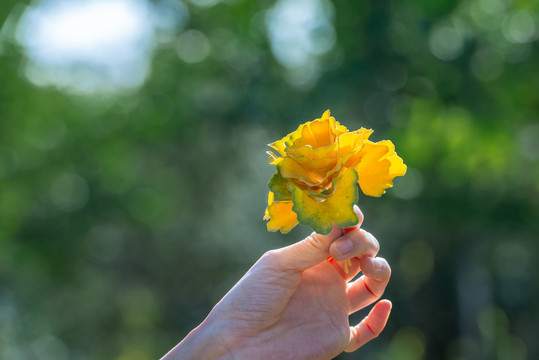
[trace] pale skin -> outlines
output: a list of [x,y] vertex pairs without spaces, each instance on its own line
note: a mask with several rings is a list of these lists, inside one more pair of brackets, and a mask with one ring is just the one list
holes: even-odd
[[[391,301],[379,300],[364,319],[357,325],[349,325],[349,315],[377,301],[384,292],[391,274],[390,266],[385,259],[378,257],[379,243],[372,235],[360,228],[363,218],[359,208],[353,207],[359,218],[359,224],[348,233],[335,226],[329,235],[312,234],[305,239],[287,247],[265,253],[244,276],[213,309],[205,320],[161,360],[190,359],[224,359],[229,360],[252,359],[332,359],[343,351],[353,352],[379,335],[385,326],[391,310]],[[347,274],[343,272],[345,259],[352,261]],[[363,276],[352,280],[361,271]],[[327,261],[330,255],[336,262]]]

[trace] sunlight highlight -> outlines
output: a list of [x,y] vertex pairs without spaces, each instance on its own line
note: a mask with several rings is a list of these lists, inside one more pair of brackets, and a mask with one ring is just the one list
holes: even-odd
[[77,93],[111,92],[138,87],[144,82],[150,70],[150,62],[155,42],[154,37],[156,20],[153,7],[146,0],[91,0],[72,2],[60,0],[44,0],[28,7],[21,18],[17,31],[17,40],[25,48],[28,59],[24,73],[30,81],[39,86],[55,86]]

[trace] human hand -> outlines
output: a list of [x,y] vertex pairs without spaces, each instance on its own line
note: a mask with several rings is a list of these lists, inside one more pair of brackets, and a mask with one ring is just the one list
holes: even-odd
[[[162,359],[330,359],[345,351],[354,351],[379,335],[385,326],[391,310],[391,302],[384,300],[379,301],[358,325],[350,327],[348,316],[376,301],[382,295],[389,280],[391,271],[388,263],[383,258],[375,257],[379,249],[379,243],[371,234],[359,228],[364,218],[359,209],[355,207],[360,220],[353,230],[343,235],[343,230],[335,226],[329,235],[313,234],[299,242],[284,248],[267,252],[259,260],[214,308],[201,325],[194,330]],[[344,263],[348,258],[352,262],[347,275],[343,271]],[[364,274],[359,279],[350,282],[360,271]],[[330,255],[335,261],[326,261]]]

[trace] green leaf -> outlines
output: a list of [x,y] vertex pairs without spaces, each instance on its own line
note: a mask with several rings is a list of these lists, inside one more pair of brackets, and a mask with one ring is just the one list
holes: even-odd
[[281,175],[278,170],[271,178],[268,183],[268,187],[270,191],[274,193],[274,201],[291,200],[292,194],[288,188],[288,181]]
[[348,168],[341,177],[334,193],[326,201],[317,201],[296,186],[292,191],[292,200],[294,204],[292,209],[297,215],[299,223],[310,226],[318,233],[323,234],[327,234],[331,231],[333,222],[339,227],[344,228],[356,225],[359,220],[356,214],[353,210],[353,205],[357,202],[359,197],[358,193],[359,191],[357,183],[358,177],[356,171],[352,168]]

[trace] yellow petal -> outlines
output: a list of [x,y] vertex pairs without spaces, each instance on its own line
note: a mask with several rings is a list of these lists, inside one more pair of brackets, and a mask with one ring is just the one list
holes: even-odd
[[338,136],[341,134],[348,132],[348,129],[337,121],[336,122],[335,118],[330,116],[330,111],[328,108],[323,114],[321,118],[322,119],[326,119],[330,120],[331,124],[331,128],[334,134],[334,135]]
[[274,194],[270,191],[268,195],[268,205],[265,211],[265,216],[264,214],[263,220],[269,220],[270,218],[268,210],[269,206],[274,202]]
[[340,162],[334,161],[327,163],[327,159],[322,159],[318,161],[312,160],[300,164],[297,158],[285,157],[280,163],[278,167],[283,177],[289,179],[295,179],[309,186],[318,186],[326,182],[328,178],[339,171],[341,167]]
[[323,234],[327,234],[331,231],[333,222],[338,226],[344,228],[352,226],[357,224],[358,218],[353,209],[353,205],[358,201],[358,190],[356,185],[358,178],[356,171],[352,168],[348,168],[343,174],[339,181],[333,194],[326,201],[318,201],[312,198],[306,193],[297,187],[292,189],[293,201],[293,205],[292,210],[297,214],[297,218],[301,224],[310,226],[317,232]]
[[[313,148],[319,147],[317,139],[311,130],[311,124],[314,122],[307,122],[307,123],[300,125],[296,131],[290,134],[289,138],[286,140],[285,145],[287,149],[297,149],[304,146],[309,146]],[[320,136],[320,134],[317,135]]]
[[313,137],[308,128],[308,124],[310,124],[310,121],[299,126],[297,130],[288,135],[284,143],[286,148],[292,148],[292,149],[307,145],[313,145],[315,141]]
[[269,164],[275,165],[274,164],[278,161],[276,160],[282,158],[276,155],[271,151],[267,151],[265,152],[269,155],[268,160]]
[[339,153],[345,166],[349,167],[353,167],[359,160],[358,154],[363,146],[364,141],[368,139],[374,130],[362,128],[353,132],[344,133],[340,136],[338,141],[339,145]]
[[327,110],[322,114],[321,119],[328,119],[330,116],[330,111],[329,109]]
[[297,216],[292,210],[293,203],[290,201],[283,201],[273,202],[273,195],[270,191],[268,199],[268,206],[265,213],[264,220],[269,220],[267,227],[268,231],[281,231],[282,234],[287,233],[298,224]]
[[318,152],[318,150],[325,150],[326,148],[315,149],[315,152],[311,153],[312,158],[305,156],[289,156],[289,158],[293,159],[301,165],[307,169],[312,170],[325,169],[329,169],[336,166],[339,161],[336,151],[331,151]]
[[[327,146],[315,149],[314,149],[307,145],[297,149],[292,149],[288,150],[288,158],[299,164],[304,169],[296,169],[300,175],[303,171],[314,172],[319,175],[314,175],[314,177],[320,179],[308,182],[313,185],[319,183],[320,180],[326,177],[326,173],[336,167],[339,163],[338,152],[338,143],[334,143]],[[297,179],[304,178],[307,180],[308,176],[295,176],[291,170],[292,169],[287,169],[284,176],[288,178],[292,177]],[[288,160],[284,167],[295,167],[292,161]]]
[[406,172],[406,167],[400,157],[396,154],[394,146],[392,142],[388,140],[381,141],[376,143],[366,140],[359,154],[359,161],[354,167],[358,175],[358,182],[364,194],[378,197],[385,193],[385,190],[393,186],[393,179],[397,176],[403,176]]
[[272,148],[278,152],[281,156],[285,156],[286,155],[285,150],[285,146],[284,144],[286,137],[282,139],[271,144],[268,144],[268,146]]
[[309,145],[306,145],[296,149],[287,149],[287,156],[303,156],[309,159],[313,159],[313,160],[325,158],[332,158],[336,159],[338,156],[338,143],[335,142],[324,147],[314,148]]
[[314,149],[332,144],[340,134],[347,132],[346,128],[338,123],[333,117],[329,116],[329,110],[323,113],[322,118],[320,118],[300,125],[296,131],[283,138],[285,147],[285,149],[298,149],[304,146],[310,146]]
[[334,120],[332,123],[331,119],[322,119],[313,121],[308,127],[313,137],[315,142],[312,147],[316,149],[317,148],[324,147],[329,145],[335,142],[335,135],[332,130],[332,126],[334,126]]

